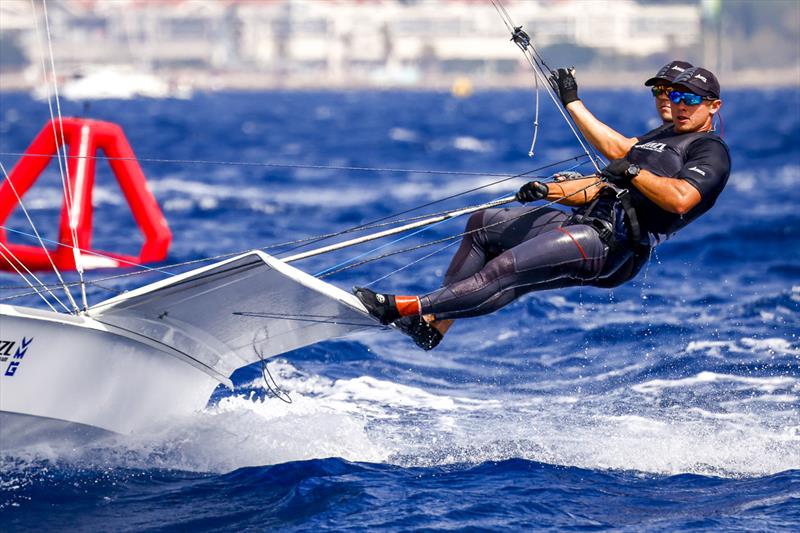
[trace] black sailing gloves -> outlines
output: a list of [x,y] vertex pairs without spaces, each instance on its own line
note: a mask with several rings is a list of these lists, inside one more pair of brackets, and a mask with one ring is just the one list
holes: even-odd
[[577,83],[575,77],[575,69],[573,67],[569,69],[560,68],[556,71],[551,71],[551,75],[549,81],[552,87],[560,97],[564,106],[574,101],[579,100]]
[[544,199],[546,198],[549,190],[547,185],[538,181],[534,181],[527,183],[520,188],[516,195],[516,200],[522,203],[526,203]]
[[609,182],[618,186],[627,187],[632,179],[638,175],[640,170],[638,166],[622,158],[613,160],[604,168],[601,171],[601,175]]

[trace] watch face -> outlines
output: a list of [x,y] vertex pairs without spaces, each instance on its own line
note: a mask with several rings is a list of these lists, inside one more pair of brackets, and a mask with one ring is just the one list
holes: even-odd
[[627,170],[627,174],[630,176],[637,176],[639,173],[640,169],[637,165],[633,164],[629,166]]

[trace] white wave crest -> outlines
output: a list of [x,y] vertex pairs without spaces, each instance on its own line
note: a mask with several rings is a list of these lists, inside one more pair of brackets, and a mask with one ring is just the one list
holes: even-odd
[[[170,468],[197,471],[223,472],[246,466],[275,464],[316,458],[339,457],[347,460],[428,466],[460,462],[479,462],[517,458],[594,469],[620,469],[667,474],[690,473],[729,476],[759,476],[800,467],[800,422],[779,409],[796,407],[796,395],[788,391],[797,387],[797,379],[786,377],[754,378],[702,372],[688,379],[654,380],[633,386],[634,396],[622,389],[610,396],[564,395],[503,395],[501,390],[486,399],[463,397],[365,376],[336,380],[301,371],[285,361],[271,361],[268,366],[282,388],[290,391],[292,404],[254,397],[253,393],[231,395],[193,416],[176,420],[136,436],[114,436],[81,448],[69,447],[26,450],[26,455],[133,468]],[[688,408],[661,404],[653,398],[666,388],[691,387],[706,383],[723,383],[767,395],[775,393],[776,410],[761,410],[734,402],[723,409]],[[243,386],[255,391],[263,387],[260,379]]]

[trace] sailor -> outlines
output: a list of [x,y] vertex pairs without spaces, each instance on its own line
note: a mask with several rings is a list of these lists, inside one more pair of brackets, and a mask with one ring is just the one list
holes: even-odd
[[[553,208],[531,207],[489,209],[473,214],[467,224],[467,231],[447,270],[442,288],[420,296],[398,296],[357,288],[353,291],[372,315],[384,324],[394,324],[424,349],[434,348],[455,319],[478,316],[495,311],[528,292],[582,285],[600,286],[632,257],[648,257],[652,247],[667,239],[710,209],[727,183],[730,171],[730,159],[727,146],[712,130],[712,119],[721,107],[720,86],[714,74],[703,68],[690,68],[672,81],[672,90],[669,94],[673,126],[633,145],[624,158],[615,159],[602,170],[600,178],[592,175],[581,179],[546,183],[535,181],[525,184],[516,195],[521,204],[539,200],[557,201],[577,208],[570,214]],[[639,270],[634,268],[622,281],[632,279]]]
[[[672,117],[669,96],[675,78],[694,65],[682,60],[674,60],[665,65],[652,77],[645,81],[644,85],[651,88],[656,110],[662,121],[661,125],[638,137],[626,137],[596,118],[587,108],[578,96],[578,89],[574,68],[568,69],[561,68],[553,72],[550,81],[565,107],[586,139],[605,157],[610,160],[624,157],[637,142],[646,142],[661,132],[672,128]],[[649,256],[634,255],[611,276],[597,281],[598,286],[612,288],[626,281],[643,266],[639,263],[647,260]],[[551,176],[556,181],[580,178],[581,174],[574,171],[562,171]]]
[[674,60],[664,66],[652,77],[645,81],[645,86],[651,87],[656,109],[662,121],[661,125],[639,137],[626,137],[599,120],[591,113],[578,96],[578,86],[574,74],[574,69],[561,68],[553,72],[550,81],[560,97],[563,104],[586,139],[606,158],[610,160],[625,157],[632,146],[641,141],[645,140],[672,126],[672,118],[670,102],[668,96],[675,78],[694,65],[680,60]]

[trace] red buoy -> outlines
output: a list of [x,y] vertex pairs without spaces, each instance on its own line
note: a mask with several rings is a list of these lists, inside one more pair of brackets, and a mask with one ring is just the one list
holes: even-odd
[[[74,245],[82,250],[81,261],[84,268],[115,267],[160,261],[166,258],[172,236],[165,219],[154,197],[147,187],[145,177],[121,128],[114,123],[78,118],[64,118],[46,124],[0,186],[0,225],[4,226],[7,219],[19,202],[18,196],[22,197],[34,183],[56,153],[57,146],[68,145],[68,178],[71,209],[67,209],[66,192],[60,219],[58,246],[48,251],[53,261],[60,270],[74,270],[76,266],[73,251]],[[92,197],[98,149],[104,153],[130,207],[134,218],[144,236],[144,243],[138,256],[91,250],[92,224]],[[52,268],[46,252],[42,247],[8,243],[6,231],[0,228],[0,242],[30,270],[43,270]],[[0,270],[15,270],[6,258],[7,253],[0,256]],[[72,233],[73,227],[77,238],[74,243]]]

